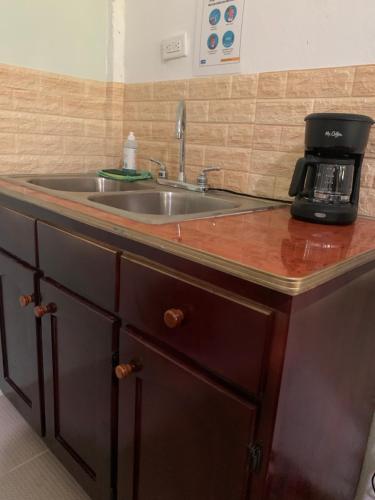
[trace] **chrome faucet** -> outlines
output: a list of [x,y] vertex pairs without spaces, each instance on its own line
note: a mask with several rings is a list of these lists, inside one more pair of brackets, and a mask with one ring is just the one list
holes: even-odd
[[186,183],[185,162],[185,144],[186,122],[186,108],[185,101],[181,100],[178,105],[176,120],[176,138],[180,141],[179,156],[179,171],[177,180],[168,179],[167,169],[161,161],[151,158],[150,161],[158,165],[159,169],[157,180],[157,183],[161,185],[185,189],[192,191],[206,192],[209,188],[207,174],[208,172],[220,170],[220,168],[212,167],[204,168],[197,179],[197,184]]
[[177,109],[176,124],[176,138],[180,141],[179,154],[179,168],[178,181],[182,182],[186,182],[185,165],[185,142],[186,120],[186,108],[185,101],[181,100],[178,105]]

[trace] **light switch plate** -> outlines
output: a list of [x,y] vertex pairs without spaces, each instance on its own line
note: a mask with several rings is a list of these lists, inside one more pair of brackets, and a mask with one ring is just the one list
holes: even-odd
[[162,59],[165,61],[179,58],[188,56],[188,49],[187,32],[180,34],[170,38],[166,39],[161,42],[161,49]]

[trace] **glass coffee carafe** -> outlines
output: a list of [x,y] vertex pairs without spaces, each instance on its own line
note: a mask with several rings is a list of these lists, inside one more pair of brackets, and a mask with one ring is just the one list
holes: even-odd
[[303,195],[315,202],[320,203],[335,203],[339,204],[346,203],[350,203],[352,194],[355,171],[355,160],[332,160],[326,161],[322,160],[309,164],[308,166]]

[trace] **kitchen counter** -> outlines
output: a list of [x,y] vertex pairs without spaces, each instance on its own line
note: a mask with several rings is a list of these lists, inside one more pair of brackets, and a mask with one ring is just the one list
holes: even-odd
[[303,222],[291,219],[289,207],[278,208],[265,211],[158,225],[145,224],[112,214],[100,209],[87,206],[77,201],[67,200],[57,192],[52,194],[21,185],[16,179],[2,178],[0,182],[0,192],[6,195],[59,213],[73,219],[191,260],[255,283],[291,295],[298,295],[375,259],[375,220],[361,217],[352,226],[326,226]]

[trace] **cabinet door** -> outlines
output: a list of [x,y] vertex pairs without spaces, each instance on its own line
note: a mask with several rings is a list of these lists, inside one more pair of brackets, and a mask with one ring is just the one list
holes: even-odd
[[41,283],[42,313],[42,329],[45,387],[46,425],[47,444],[92,498],[103,500],[111,498],[113,459],[111,447],[114,429],[112,422],[112,403],[116,403],[113,393],[114,383],[112,356],[117,347],[117,324],[115,318],[100,311],[69,293],[42,279]]
[[118,500],[243,500],[247,497],[250,470],[249,447],[252,442],[255,412],[254,406],[245,403],[174,361],[149,345],[138,339],[129,331],[122,331],[120,335],[120,361],[125,363],[115,370],[121,375],[121,367],[124,378],[120,381],[119,398],[119,437]]
[[[33,302],[37,297],[37,273],[31,269],[12,258],[0,253],[0,325],[1,347],[0,388],[24,417],[34,428],[39,433],[43,433],[43,421],[41,408],[40,373],[39,355],[40,351],[40,333],[33,312]],[[25,307],[21,307],[20,298],[23,303]]]

